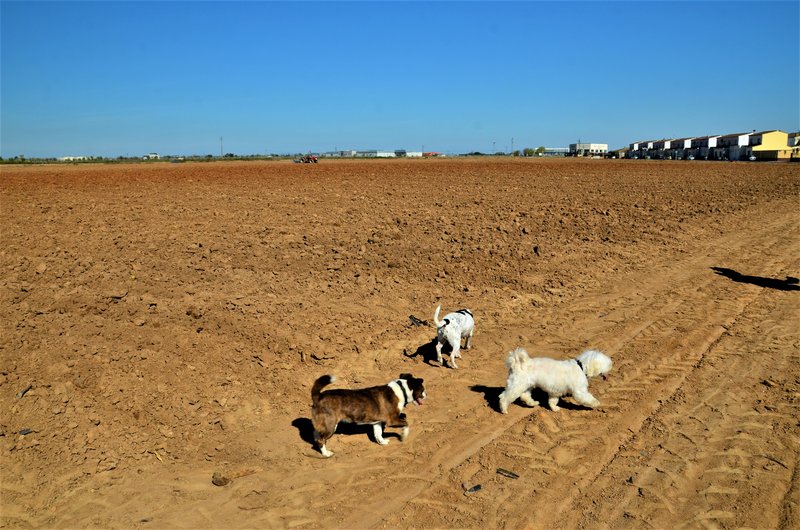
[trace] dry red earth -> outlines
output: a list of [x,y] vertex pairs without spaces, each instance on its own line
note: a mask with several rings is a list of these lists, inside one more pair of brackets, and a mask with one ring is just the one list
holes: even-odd
[[[0,527],[114,528],[367,527],[422,528],[639,528],[706,527],[797,528],[800,524],[800,367],[800,286],[787,277],[800,277],[800,165],[647,161],[466,159],[462,160],[328,161],[312,166],[278,162],[0,167],[1,208],[0,285]],[[320,374],[337,374],[341,388],[384,384],[405,371],[426,379],[428,403],[408,410],[411,432],[408,441],[379,446],[357,427],[346,430],[327,445],[336,455],[324,460],[310,445],[310,386]],[[518,345],[537,354],[567,359],[589,346],[605,350],[616,362],[608,380],[591,380],[590,389],[603,405],[592,411],[563,400],[561,412],[513,404],[507,416],[495,409],[505,378],[504,355]],[[409,314],[428,321],[439,301],[447,311],[469,306],[477,317],[474,344],[454,371],[431,362],[434,328],[412,326]],[[232,480],[222,487],[211,484],[214,472]],[[514,472],[518,479],[497,474],[498,467]]]

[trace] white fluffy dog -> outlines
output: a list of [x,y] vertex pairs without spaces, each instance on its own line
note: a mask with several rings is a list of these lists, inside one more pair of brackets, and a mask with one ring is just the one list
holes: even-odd
[[455,359],[462,356],[460,355],[461,340],[466,336],[465,349],[471,349],[471,341],[474,331],[474,319],[472,314],[469,309],[462,309],[448,314],[444,316],[443,320],[439,321],[439,315],[441,308],[441,304],[435,309],[434,322],[437,327],[437,341],[436,345],[437,361],[443,365],[442,353],[442,349],[445,343],[449,343],[452,349],[450,356],[450,363],[454,369],[458,368]]
[[517,348],[508,354],[506,362],[509,372],[505,390],[499,395],[499,405],[502,413],[507,413],[508,406],[519,398],[524,403],[530,406],[539,405],[531,396],[532,389],[540,389],[548,394],[548,404],[551,410],[555,411],[559,410],[558,403],[560,397],[571,395],[576,402],[587,407],[594,408],[601,404],[588,390],[588,378],[600,375],[605,379],[612,366],[612,359],[597,350],[586,350],[574,360],[557,360],[549,358],[531,358],[525,349]]

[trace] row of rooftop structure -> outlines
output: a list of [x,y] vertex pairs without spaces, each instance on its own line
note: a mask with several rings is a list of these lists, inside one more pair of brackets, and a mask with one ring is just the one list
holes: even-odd
[[[341,150],[321,153],[319,157],[334,158],[393,158],[397,157],[420,158],[443,156],[443,154],[439,152],[408,151],[401,149],[396,151],[380,150]],[[569,148],[544,148],[544,151],[538,156],[572,156],[605,157],[609,154],[608,144],[590,143],[577,143],[569,145]]]
[[790,133],[778,130],[767,131],[673,139],[665,139],[632,143],[624,156],[628,158],[651,159],[678,159],[737,160],[785,160],[800,159],[800,132]]
[[398,157],[417,158],[422,158],[442,156],[441,152],[407,151],[403,149],[393,151],[383,150],[345,150],[326,152],[320,154],[321,157],[334,158],[394,158]]

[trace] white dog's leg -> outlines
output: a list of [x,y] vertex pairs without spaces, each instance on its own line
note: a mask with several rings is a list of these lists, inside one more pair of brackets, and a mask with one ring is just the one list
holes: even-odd
[[466,349],[468,350],[471,349],[471,343],[474,330],[468,334],[468,335],[466,339],[465,348]]
[[501,413],[506,414],[507,414],[507,411],[509,403],[506,397],[506,393],[504,390],[499,396],[499,406]]
[[524,391],[519,391],[518,389],[511,387],[513,388],[507,388],[500,394],[499,399],[499,403],[500,411],[504,414],[506,414],[508,410],[508,406],[519,398]]
[[600,402],[592,395],[588,391],[578,391],[573,394],[573,399],[578,403],[584,406],[591,408],[595,408],[600,406]]
[[530,390],[529,389],[520,396],[520,400],[527,405],[531,407],[536,407],[540,404],[536,400],[532,398],[532,395]]
[[383,430],[382,426],[379,422],[378,424],[373,424],[373,432],[376,442],[382,445],[386,445],[389,443],[388,440],[384,439],[382,435]]
[[437,362],[442,365],[444,364],[443,360],[442,355],[443,342],[437,340],[436,346]]
[[401,432],[401,441],[405,441],[409,433],[409,428],[407,425],[405,428],[404,426]]
[[456,358],[460,356],[459,349],[460,351],[460,341],[453,346],[452,352],[450,356],[450,363],[452,366],[452,368],[457,369],[458,367],[455,361]]
[[553,397],[549,397],[548,399],[548,403],[549,407],[552,411],[557,411],[561,409],[558,407],[558,403],[560,398],[557,396]]
[[325,444],[320,445],[320,451],[323,456],[327,458],[333,456],[333,452],[332,452],[327,449]]

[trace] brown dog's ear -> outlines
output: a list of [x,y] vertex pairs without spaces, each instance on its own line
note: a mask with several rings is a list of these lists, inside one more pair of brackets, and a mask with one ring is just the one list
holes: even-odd
[[400,379],[410,380],[414,379],[413,375],[406,373],[400,375]]

